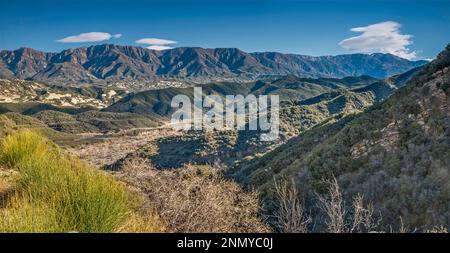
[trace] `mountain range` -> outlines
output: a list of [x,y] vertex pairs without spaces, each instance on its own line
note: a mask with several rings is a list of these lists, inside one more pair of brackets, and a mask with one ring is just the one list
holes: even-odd
[[125,83],[129,88],[144,82],[152,84],[161,80],[178,80],[199,83],[205,83],[213,81],[224,81],[245,82],[259,79],[276,78],[287,75],[293,75],[306,78],[340,78],[351,76],[367,75],[381,79],[408,71],[413,68],[423,65],[426,61],[411,61],[389,54],[353,54],[317,57],[304,55],[284,54],[275,52],[253,53],[247,53],[235,48],[221,48],[211,49],[192,47],[185,47],[159,51],[138,47],[106,44],[65,50],[59,53],[51,53],[43,52],[29,48],[22,48],[12,51],[4,50],[0,52],[0,78],[7,79],[23,79],[33,81],[40,81],[53,84],[78,84],[82,83],[103,84],[110,84]]

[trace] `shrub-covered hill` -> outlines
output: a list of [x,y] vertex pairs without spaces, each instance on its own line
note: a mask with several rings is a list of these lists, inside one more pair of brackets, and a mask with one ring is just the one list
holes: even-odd
[[74,114],[70,114],[58,111],[50,110],[45,110],[30,115],[26,115],[13,112],[8,112],[0,115],[10,119],[20,126],[36,129],[54,141],[58,142],[63,136],[76,138],[75,134],[88,133],[100,133],[117,132],[129,129],[140,128],[148,128],[155,127],[161,124],[161,120],[147,117],[131,113],[114,113],[98,111],[88,111]]
[[45,110],[32,115],[31,116],[41,121],[51,128],[64,133],[105,133],[114,131],[115,132],[128,129],[137,128],[145,128],[154,127],[160,124],[160,120],[131,113],[116,113],[97,111],[88,111],[75,114],[67,114],[67,113],[50,110]]
[[[358,115],[347,117],[333,124],[321,125],[292,139],[287,143],[262,157],[243,164],[229,171],[229,175],[247,185],[259,188],[268,201],[269,210],[274,208],[270,200],[273,196],[273,179],[286,176],[295,180],[306,206],[313,216],[321,217],[321,211],[313,208],[317,199],[314,191],[325,191],[324,180],[336,177],[348,202],[357,193],[363,194],[366,202],[371,202],[383,217],[381,226],[388,230],[390,226],[397,230],[402,224],[412,229],[425,230],[437,225],[450,226],[450,82],[450,44],[435,60],[427,65],[402,88],[385,101],[370,108]],[[315,228],[320,230],[320,221]]]
[[4,79],[0,79],[0,103],[42,103],[55,106],[76,107],[82,107],[103,108],[125,96],[127,92],[126,90],[115,87],[101,87],[93,85],[64,86],[52,85],[40,82],[36,82],[17,79],[12,79],[8,80]]
[[[162,169],[176,168],[188,163],[201,164],[220,164],[228,166],[239,163],[241,159],[252,159],[271,150],[276,146],[322,122],[332,122],[346,115],[360,112],[375,102],[375,98],[369,90],[359,93],[340,89],[329,96],[314,100],[307,104],[292,102],[282,103],[280,107],[280,135],[277,140],[269,142],[260,140],[261,131],[246,130],[242,131],[231,130],[215,131],[188,131],[180,135],[157,139],[135,152],[128,154],[128,158],[133,157],[145,157],[152,161],[155,167]],[[119,160],[113,167],[120,167],[123,161]]]
[[[326,92],[314,97],[302,100],[295,99],[281,95],[280,112],[280,138],[272,142],[260,141],[260,131],[189,131],[180,136],[173,136],[156,140],[145,147],[128,155],[128,157],[145,157],[151,160],[155,167],[162,169],[176,168],[188,163],[201,164],[220,164],[228,166],[238,164],[242,159],[249,160],[262,155],[290,138],[308,130],[318,124],[326,122],[330,123],[350,114],[358,113],[374,103],[380,102],[398,89],[395,85],[366,76],[338,79],[302,79],[292,76],[288,76],[276,81],[259,81],[252,84],[259,88],[251,88],[253,94],[291,93],[292,98],[296,97],[294,90],[299,87],[311,87],[313,81],[328,88],[333,87],[330,92]],[[139,113],[156,115],[160,114],[164,115],[169,112],[169,99],[179,91],[188,96],[192,95],[192,88],[185,89],[170,89],[138,93],[136,96],[129,96],[130,100],[126,104],[132,105],[131,110]],[[203,90],[209,93],[224,95],[228,92],[236,93],[243,92],[247,95],[248,89],[243,85],[236,87],[232,83],[208,86]],[[307,97],[312,96],[300,88],[297,93]],[[119,160],[112,167],[116,168],[120,167],[123,161]],[[156,111],[151,108],[157,105],[159,109]],[[112,106],[113,109],[117,104]]]
[[23,129],[27,129],[32,130],[43,135],[52,140],[58,143],[71,143],[77,138],[74,134],[60,132],[53,129],[49,127],[43,122],[35,118],[17,113],[13,113],[9,112],[9,113],[0,114],[0,137],[15,131]]
[[[256,96],[261,95],[279,95],[280,101],[296,101],[306,99],[317,96],[324,93],[334,91],[340,89],[350,89],[365,86],[381,80],[366,76],[339,79],[331,78],[319,78],[315,79],[309,78],[300,78],[292,75],[288,75],[275,80],[261,80],[253,82],[242,83],[230,82],[218,82],[201,85],[204,95],[215,94],[223,97],[226,95],[247,95],[252,94]],[[193,99],[193,87],[186,88],[170,88],[158,90],[149,90],[136,93],[131,93],[103,110],[113,112],[129,112],[153,116],[170,116],[174,109],[170,106],[172,98],[176,95],[185,95]]]

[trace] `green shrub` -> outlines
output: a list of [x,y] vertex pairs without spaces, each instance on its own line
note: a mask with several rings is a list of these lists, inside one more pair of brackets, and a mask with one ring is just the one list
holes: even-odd
[[6,165],[11,167],[15,167],[20,164],[25,162],[25,160],[34,159],[32,160],[40,161],[46,154],[49,150],[49,145],[47,141],[37,134],[31,131],[27,130],[23,130],[14,134],[6,136],[2,143],[1,162]]
[[[80,161],[63,155],[59,149],[48,140],[33,132],[27,130],[23,130],[6,137],[2,142],[1,163],[18,171],[19,175],[16,184],[16,192],[7,202],[6,207],[1,214],[3,218],[0,224],[0,232],[67,232],[71,231],[84,232],[117,232],[130,225],[127,218],[134,216],[134,210],[138,203],[138,198],[128,190],[125,184],[115,180],[112,176],[89,167]],[[133,230],[138,230],[134,224]]]

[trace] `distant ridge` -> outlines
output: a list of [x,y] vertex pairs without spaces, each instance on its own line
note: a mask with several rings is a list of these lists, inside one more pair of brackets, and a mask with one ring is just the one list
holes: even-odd
[[0,78],[7,79],[15,78],[59,84],[88,83],[102,84],[123,82],[132,86],[135,82],[152,82],[163,79],[173,79],[201,83],[205,83],[213,81],[230,81],[241,82],[265,78],[293,75],[300,77],[315,78],[326,77],[339,78],[366,75],[382,79],[394,75],[402,73],[426,63],[426,61],[411,61],[389,54],[353,54],[317,57],[273,52],[257,53],[247,53],[235,48],[223,48],[209,49],[194,47],[184,47],[161,51],[155,51],[140,47],[105,44],[64,50],[59,53],[47,53],[28,48],[22,48],[12,51],[4,50],[0,52]]

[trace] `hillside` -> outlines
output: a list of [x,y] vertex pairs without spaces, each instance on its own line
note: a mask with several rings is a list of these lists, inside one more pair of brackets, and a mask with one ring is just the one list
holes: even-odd
[[103,108],[117,101],[126,95],[128,91],[115,87],[100,87],[91,85],[69,86],[64,87],[55,85],[49,85],[41,82],[37,82],[14,79],[10,80],[0,79],[0,103],[44,103],[50,105],[62,107],[82,107]]
[[[258,157],[291,138],[310,129],[319,124],[326,122],[331,123],[347,115],[358,113],[375,103],[380,102],[395,91],[397,87],[392,87],[384,81],[362,77],[362,82],[357,82],[356,78],[336,79],[302,79],[292,76],[288,76],[279,80],[251,83],[246,87],[229,83],[205,85],[203,90],[207,94],[216,94],[223,96],[229,92],[257,94],[281,94],[280,115],[280,138],[273,142],[264,142],[259,139],[260,131],[188,131],[181,134],[155,140],[142,148],[129,154],[125,159],[121,159],[109,167],[115,170],[119,169],[126,160],[144,157],[152,161],[153,165],[158,169],[177,168],[187,164],[220,164],[224,166],[235,166],[243,160],[250,160]],[[108,108],[105,110],[122,110],[147,115],[170,116],[169,98],[176,94],[184,94],[192,97],[192,88],[182,89],[171,89],[156,91],[149,91],[131,95]],[[320,95],[307,99],[302,100],[303,97],[308,97],[318,92]],[[375,81],[375,83],[367,85],[363,81]],[[343,87],[361,87],[347,89]],[[325,90],[332,90],[329,92],[321,93]],[[159,108],[153,111],[152,108]]]
[[131,113],[115,113],[95,111],[89,111],[73,114],[49,110],[45,110],[34,114],[30,115],[46,124],[49,127],[60,132],[77,134],[88,133],[97,133],[120,132],[129,129],[154,127],[160,124],[162,121]]
[[[73,114],[50,110],[44,110],[34,114],[28,115],[13,112],[1,113],[0,124],[9,126],[9,122],[14,123],[14,129],[31,129],[45,136],[60,145],[65,146],[73,146],[88,143],[97,143],[116,135],[121,135],[127,133],[127,131],[136,131],[157,128],[163,123],[159,120],[129,113],[112,113],[93,111],[88,111],[83,113]],[[96,155],[95,152],[90,155]],[[5,132],[5,129],[0,130]]]
[[23,79],[58,84],[67,84],[90,83],[102,84],[111,83],[133,87],[147,86],[147,88],[160,85],[159,80],[169,81],[171,86],[183,86],[183,81],[191,81],[199,83],[207,83],[213,81],[235,81],[239,82],[280,76],[291,75],[314,78],[325,77],[340,78],[348,76],[368,75],[383,79],[389,76],[402,73],[415,67],[423,65],[426,61],[409,61],[390,54],[356,54],[316,57],[272,52],[262,53],[247,53],[235,48],[224,48],[210,49],[187,47],[161,51],[155,51],[139,47],[112,45],[102,45],[70,49],[57,53],[47,53],[28,48],[22,48],[12,51],[4,50],[0,52],[0,78],[9,79]]
[[[133,128],[138,128],[155,127],[162,122],[157,118],[151,118],[131,113],[125,113],[103,112],[99,110],[105,108],[124,97],[128,94],[128,91],[117,87],[101,87],[93,85],[63,86],[51,85],[39,82],[21,80],[17,79],[9,80],[0,79],[0,114],[4,114],[9,117],[25,119],[29,122],[33,122],[38,125],[47,127],[62,133],[72,134],[117,132]],[[51,134],[52,139],[58,141]]]
[[[218,95],[223,97],[226,95],[247,95],[252,94],[256,96],[261,95],[280,95],[280,101],[295,101],[302,100],[340,89],[350,89],[354,87],[362,87],[381,80],[365,76],[339,79],[329,78],[320,78],[316,79],[308,78],[300,78],[292,75],[288,75],[274,80],[267,79],[244,83],[226,82],[218,82],[202,85],[203,94],[207,95],[212,94]],[[193,88],[170,88],[158,90],[150,90],[136,93],[132,93],[103,110],[113,112],[129,112],[154,116],[168,116],[174,110],[170,107],[171,99],[176,95],[181,94],[189,96],[193,100]]]
[[274,210],[273,201],[273,178],[287,177],[295,180],[298,190],[305,202],[305,209],[316,219],[315,230],[320,232],[324,225],[323,212],[315,207],[318,199],[314,192],[325,192],[324,180],[336,177],[347,202],[351,203],[353,196],[358,193],[363,194],[365,202],[371,202],[382,218],[381,228],[385,230],[398,229],[404,226],[412,230],[424,231],[438,225],[449,226],[450,180],[449,171],[450,159],[450,110],[449,106],[450,86],[450,44],[434,61],[424,67],[398,91],[384,102],[371,107],[361,114],[346,117],[333,124],[322,124],[292,139],[287,143],[260,158],[242,164],[229,171],[229,175],[246,185],[260,189],[268,200],[269,210]]

